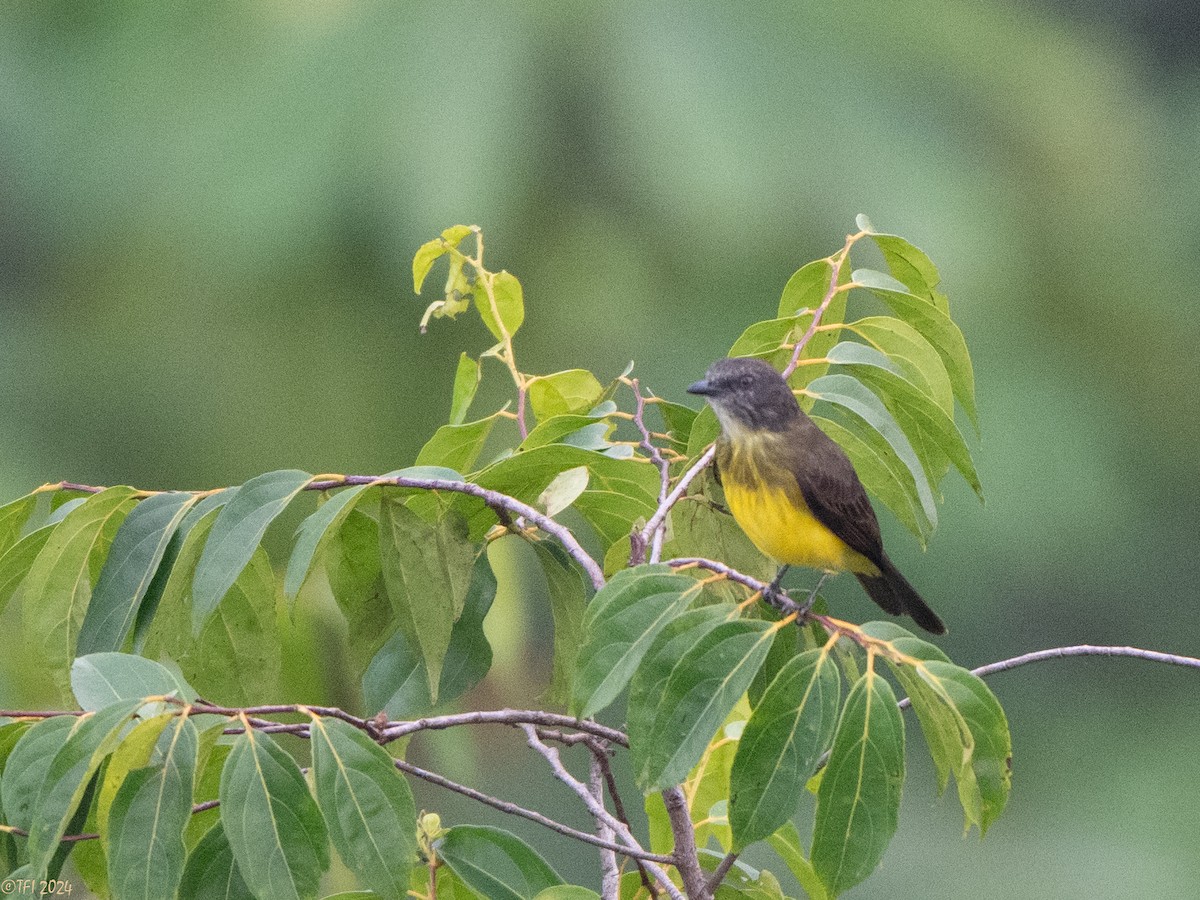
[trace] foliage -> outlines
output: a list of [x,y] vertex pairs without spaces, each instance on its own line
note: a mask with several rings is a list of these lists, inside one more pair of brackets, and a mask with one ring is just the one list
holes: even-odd
[[[654,397],[627,371],[610,379],[579,368],[533,375],[520,367],[513,342],[526,317],[522,287],[511,273],[486,269],[480,229],[457,225],[419,248],[412,266],[417,293],[443,257],[448,271],[442,295],[427,306],[420,327],[474,310],[497,343],[480,353],[459,355],[447,423],[431,437],[410,467],[379,476],[270,471],[234,488],[192,493],[53,483],[0,508],[0,603],[20,602],[32,663],[75,711],[11,716],[0,731],[0,864],[15,878],[54,878],[75,844],[90,844],[78,867],[96,893],[108,897],[316,897],[334,850],[370,896],[594,897],[563,880],[537,852],[507,831],[418,816],[405,774],[435,782],[598,847],[609,895],[642,896],[651,882],[674,896],[782,896],[775,874],[742,866],[736,855],[764,841],[811,896],[835,897],[872,874],[896,829],[905,768],[905,728],[890,675],[912,704],[944,789],[953,775],[968,828],[988,829],[1008,800],[1010,744],[1004,713],[983,682],[895,623],[848,623],[763,591],[770,566],[722,512],[719,484],[705,474],[717,425],[712,415]],[[972,363],[929,258],[901,237],[878,233],[862,218],[839,252],[802,267],[788,282],[773,318],[750,325],[730,351],[773,362],[823,429],[847,450],[867,487],[923,544],[937,525],[938,485],[951,469],[982,491],[955,409],[977,427]],[[486,676],[492,652],[482,628],[498,586],[485,548],[508,534],[529,541],[548,584],[555,642],[548,702],[570,710],[442,712]],[[399,739],[426,729],[480,722],[515,725],[596,820],[598,835],[583,833],[408,764]],[[312,578],[328,583],[351,632],[368,709],[267,705],[279,671],[277,604],[291,604]],[[301,492],[319,492],[323,503],[298,526],[279,591],[262,540]],[[651,819],[648,848],[628,829],[607,755],[626,747]],[[495,363],[513,384],[512,403],[472,419],[478,387]],[[556,744],[585,746],[593,769],[586,784],[563,767]],[[813,835],[806,853],[790,820],[801,803],[815,803]],[[308,774],[275,733],[307,738],[312,762]],[[625,733],[592,719],[626,695]],[[888,273],[850,265],[872,243]],[[618,878],[617,853],[634,865]]]

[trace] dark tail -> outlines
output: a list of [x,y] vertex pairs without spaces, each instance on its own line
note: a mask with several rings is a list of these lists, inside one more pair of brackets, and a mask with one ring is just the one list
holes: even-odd
[[879,563],[880,575],[872,576],[856,573],[857,578],[873,601],[889,613],[895,615],[909,614],[922,629],[934,634],[943,635],[947,629],[942,621],[885,555]]

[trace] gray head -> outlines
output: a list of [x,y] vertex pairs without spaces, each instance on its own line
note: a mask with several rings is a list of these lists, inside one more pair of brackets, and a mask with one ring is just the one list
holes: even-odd
[[704,379],[689,386],[687,392],[704,396],[712,406],[726,432],[746,429],[755,430],[783,431],[801,415],[797,401],[782,376],[766,362],[752,358],[732,358],[718,360],[710,366]]

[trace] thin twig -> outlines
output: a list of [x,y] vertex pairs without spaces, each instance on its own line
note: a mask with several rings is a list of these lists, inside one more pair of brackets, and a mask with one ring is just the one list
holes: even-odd
[[735,863],[739,856],[739,852],[730,851],[721,861],[708,879],[708,889],[714,893],[723,881],[725,876]]
[[818,330],[821,319],[839,290],[840,273],[849,255],[849,251],[855,242],[866,233],[859,232],[848,236],[844,247],[829,259],[832,270],[829,288],[816,310],[812,310],[812,316],[808,328],[794,346],[791,359],[781,374],[786,379],[793,373],[807,344]]
[[[579,796],[588,810],[597,821],[603,821],[632,849],[642,849],[629,827],[620,822],[594,800],[587,787],[572,776],[563,765],[557,749],[546,744],[540,739],[534,726],[522,723],[521,728],[526,733],[528,745],[545,758],[557,778]],[[675,900],[685,900],[684,896],[672,883],[666,873],[657,863],[663,860],[650,860],[647,854],[639,856],[645,861],[646,866],[667,892]],[[675,864],[673,855],[666,860],[666,864]]]
[[540,813],[491,796],[468,786],[460,784],[435,773],[421,768],[398,758],[394,763],[397,769],[418,778],[479,802],[503,812],[533,821],[561,834],[626,856],[637,857],[653,862],[670,863],[672,858],[643,850],[640,846],[627,846],[601,838],[558,822]]
[[[658,497],[659,509],[666,503],[670,482],[670,463],[665,459],[660,450],[653,442],[652,435],[644,420],[646,400],[641,391],[639,379],[633,378],[624,380],[631,388],[636,398],[636,409],[632,419],[641,434],[640,445],[660,471],[660,485]],[[657,527],[649,533],[651,546],[649,560],[652,564],[659,561],[665,530]],[[644,561],[646,548],[644,540],[634,544],[631,551],[631,564],[636,565]]]

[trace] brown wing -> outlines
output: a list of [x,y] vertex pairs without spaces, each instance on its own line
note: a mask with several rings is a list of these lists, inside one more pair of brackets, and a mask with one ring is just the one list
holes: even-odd
[[805,416],[800,422],[804,437],[791,448],[790,466],[806,503],[815,517],[851,548],[878,565],[884,556],[878,522],[865,490],[850,461],[841,447],[828,437]]

